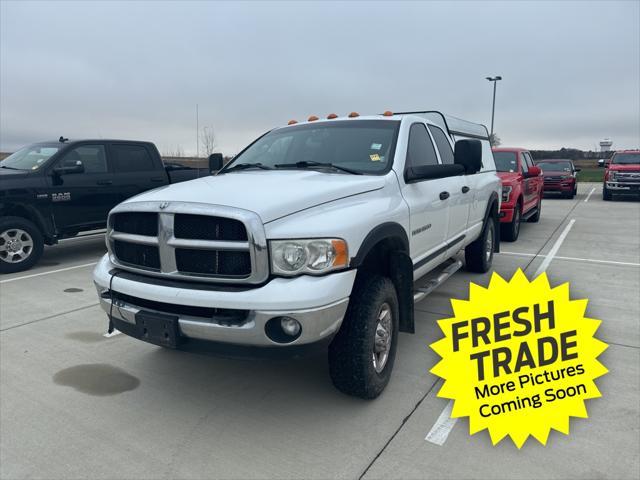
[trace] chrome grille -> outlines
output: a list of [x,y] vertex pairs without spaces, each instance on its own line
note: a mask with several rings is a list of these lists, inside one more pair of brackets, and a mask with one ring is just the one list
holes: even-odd
[[266,239],[262,222],[256,213],[240,209],[196,203],[176,202],[132,202],[117,206],[110,214],[108,223],[107,240],[111,261],[123,269],[151,275],[179,279],[231,283],[261,283],[268,278],[268,257]]

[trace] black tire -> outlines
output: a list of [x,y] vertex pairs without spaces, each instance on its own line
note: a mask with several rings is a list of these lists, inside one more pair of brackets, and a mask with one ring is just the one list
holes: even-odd
[[[15,217],[9,216],[0,219],[0,273],[11,273],[23,271],[29,269],[37,263],[43,253],[44,243],[42,235],[38,228],[30,221],[21,217]],[[20,247],[19,253],[13,250],[13,246]],[[26,245],[30,240],[31,246],[27,247]],[[20,256],[19,260],[16,255]]]
[[536,213],[527,220],[527,221],[531,223],[535,223],[539,222],[541,214],[542,200],[542,196],[541,196],[538,201]]
[[[376,273],[357,281],[351,296],[346,315],[341,328],[330,344],[328,355],[330,376],[336,388],[346,394],[366,399],[373,399],[380,395],[388,383],[392,372],[397,347],[399,308],[396,290],[391,280]],[[378,325],[378,317],[386,305],[391,316],[390,327],[391,331],[390,340],[387,344],[387,355],[385,363],[377,364],[382,367],[379,372],[374,365],[376,332]]]
[[501,238],[507,241],[512,242],[516,241],[519,235],[522,217],[521,209],[521,204],[522,203],[518,202],[515,207],[512,221],[505,224],[501,224]]
[[[467,270],[477,273],[486,273],[491,267],[494,253],[496,237],[495,233],[496,229],[496,222],[493,217],[489,217],[479,238],[465,248],[465,260]],[[487,242],[489,234],[491,234],[491,247],[489,252],[487,252],[488,247]]]
[[612,195],[604,185],[603,188],[603,199],[604,201],[608,201],[612,200]]

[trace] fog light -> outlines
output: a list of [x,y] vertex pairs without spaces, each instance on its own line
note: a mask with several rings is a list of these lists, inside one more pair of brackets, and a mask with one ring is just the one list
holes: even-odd
[[301,327],[299,322],[293,318],[289,317],[282,317],[280,321],[281,327],[284,333],[290,336],[294,337],[298,335],[300,331]]

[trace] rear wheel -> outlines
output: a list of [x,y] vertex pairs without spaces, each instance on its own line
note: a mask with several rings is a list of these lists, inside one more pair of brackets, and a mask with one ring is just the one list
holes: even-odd
[[521,204],[522,203],[518,202],[514,209],[513,217],[511,222],[505,224],[501,224],[501,236],[507,241],[511,242],[516,241],[519,235],[521,219]]
[[489,217],[479,238],[465,248],[465,260],[467,270],[478,273],[485,273],[491,268],[496,239],[495,235],[496,229],[496,222],[493,217]]
[[337,389],[347,394],[367,399],[377,398],[389,382],[395,358],[398,334],[399,308],[395,286],[389,278],[374,274],[357,282],[350,299],[349,306],[341,328],[329,346],[329,369],[332,380]]
[[27,270],[33,266],[38,261],[42,254],[44,246],[43,238],[37,227],[29,220],[19,217],[5,217],[0,220],[0,273],[12,273]]

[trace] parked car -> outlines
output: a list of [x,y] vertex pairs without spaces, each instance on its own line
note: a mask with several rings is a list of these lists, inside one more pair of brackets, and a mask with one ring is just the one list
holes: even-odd
[[502,183],[502,201],[500,210],[501,238],[508,241],[516,241],[519,235],[521,221],[538,222],[541,214],[543,190],[543,180],[540,168],[534,165],[530,152],[521,148],[493,148],[493,154],[497,171]]
[[577,174],[581,169],[575,167],[572,160],[564,159],[549,159],[537,161],[536,165],[541,168],[544,179],[544,193],[560,193],[563,197],[570,198],[574,198],[577,193]]
[[603,192],[603,199],[608,201],[612,199],[612,194],[621,195],[636,195],[640,194],[640,150],[627,150],[614,153],[613,157],[607,165],[604,177]]
[[0,162],[0,274],[27,270],[36,264],[42,254],[44,245],[55,245],[59,239],[76,235],[80,232],[105,228],[109,210],[127,198],[151,189],[209,174],[209,169],[166,169],[154,144],[147,142],[116,140],[92,140],[68,141],[62,137],[59,141],[39,143],[24,147]]
[[[93,271],[100,301],[113,326],[127,335],[164,347],[188,349],[205,341],[271,348],[306,346],[328,340],[329,373],[336,387],[345,393],[366,398],[378,397],[389,381],[398,345],[398,332],[414,332],[414,301],[419,300],[463,265],[457,254],[463,251],[468,271],[488,272],[498,245],[497,227],[500,189],[486,127],[432,112],[388,113],[376,116],[316,119],[277,128],[256,140],[215,176],[146,193],[120,204],[110,212],[107,234],[108,252]],[[415,290],[414,281],[429,273],[433,278]]]

